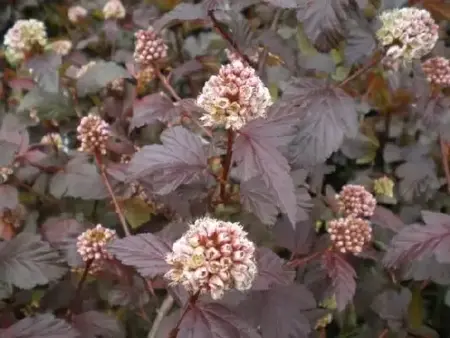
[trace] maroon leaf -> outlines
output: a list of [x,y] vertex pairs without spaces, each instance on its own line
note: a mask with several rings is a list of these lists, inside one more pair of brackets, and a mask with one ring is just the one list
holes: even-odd
[[348,263],[342,255],[328,250],[323,256],[323,264],[327,271],[327,273],[332,282],[332,289],[335,296],[338,310],[343,311],[347,305],[351,302],[356,291],[356,273],[352,266]]
[[174,24],[179,21],[189,21],[203,19],[207,19],[207,13],[205,9],[202,4],[198,4],[180,3],[174,8],[169,12],[165,14],[160,18],[153,23],[153,27],[158,31],[170,24]]
[[377,296],[372,303],[371,308],[383,319],[387,321],[389,326],[395,330],[400,329],[403,325],[404,320],[407,318],[408,312],[408,307],[410,303],[411,299],[411,292],[406,288],[402,288],[399,292],[395,290],[387,290]]
[[248,299],[239,304],[239,312],[256,327],[259,327],[263,338],[286,337],[307,337],[311,330],[310,323],[305,313],[316,308],[316,302],[310,291],[304,285],[294,284],[283,286],[277,286],[269,290],[253,292],[249,295]]
[[282,37],[275,32],[271,30],[266,30],[258,37],[258,41],[262,44],[267,47],[270,52],[277,55],[281,57],[281,58],[285,63],[287,68],[293,71],[297,68],[297,57],[296,51],[292,49]]
[[311,221],[312,220],[308,220],[297,223],[294,230],[290,224],[285,219],[281,219],[274,225],[273,231],[276,243],[280,246],[289,249],[292,253],[297,254],[304,255],[309,253],[315,237],[315,229]]
[[7,209],[5,208],[10,209],[12,210],[16,208],[19,202],[18,197],[18,189],[13,186],[5,184],[0,184],[0,210]]
[[425,211],[422,215],[426,225],[415,224],[405,227],[393,238],[382,262],[388,267],[398,267],[406,261],[419,260],[431,254],[434,254],[438,262],[443,263],[450,263],[450,253],[448,248],[450,247],[450,216],[444,214]]
[[325,80],[310,78],[298,78],[291,81],[285,91],[279,104],[286,110],[285,114],[293,114],[299,118],[298,132],[290,148],[292,159],[299,166],[307,167],[322,163],[334,152],[338,150],[344,141],[344,137],[351,138],[356,136],[358,129],[358,122],[355,101],[342,90],[328,85]]
[[158,275],[161,275],[168,271],[170,267],[165,261],[165,255],[171,251],[171,247],[153,234],[147,233],[134,236],[129,236],[125,238],[115,240],[110,244],[109,249],[112,254],[124,264],[135,267],[142,276],[152,278]]
[[180,185],[192,183],[204,177],[207,166],[207,152],[200,138],[181,126],[177,126],[166,130],[162,133],[161,138],[163,145],[151,145],[143,147],[140,151],[136,153],[130,163],[129,171],[132,175],[131,179],[148,178],[158,194],[165,195],[177,189]]
[[373,54],[373,52],[377,46],[377,43],[374,37],[374,35],[368,23],[364,25],[354,20],[346,20],[345,24],[346,34],[346,43],[344,51],[345,60],[348,65],[351,65],[357,62],[365,62],[368,57]]
[[279,212],[276,204],[274,204],[274,198],[270,191],[267,188],[260,177],[256,177],[244,182],[240,186],[240,194],[241,202],[244,208],[258,217],[264,224],[273,225],[277,218]]
[[186,338],[190,337],[201,338],[225,337],[242,338],[262,338],[253,327],[252,327],[240,317],[224,306],[213,303],[198,303],[195,307],[190,310],[184,318],[180,326],[180,330],[176,338]]
[[293,226],[294,226],[297,219],[297,198],[295,194],[295,186],[290,175],[290,167],[286,159],[277,148],[277,139],[267,132],[266,128],[270,128],[270,122],[266,125],[258,123],[260,121],[254,121],[246,125],[241,131],[235,142],[233,150],[233,158],[238,164],[238,170],[240,177],[244,182],[256,177],[260,176],[269,190],[274,196],[281,211],[287,215]]
[[401,219],[390,210],[386,208],[381,206],[377,206],[371,219],[373,223],[382,227],[387,228],[395,232],[400,231],[405,225]]
[[30,289],[38,285],[43,285],[61,277],[67,270],[64,266],[58,253],[50,247],[48,243],[41,241],[40,237],[29,233],[24,232],[19,234],[11,240],[0,243],[0,281],[5,283],[12,284],[23,289]]
[[76,330],[71,327],[68,323],[61,319],[56,318],[51,314],[40,314],[34,317],[28,317],[21,320],[5,330],[0,330],[0,334],[2,337],[21,338],[78,338],[79,334]]
[[274,285],[288,285],[292,283],[295,276],[295,272],[285,266],[285,261],[278,256],[272,251],[266,248],[259,248],[256,255],[257,258],[258,274],[254,281],[252,286],[252,290],[265,290],[269,289]]
[[201,71],[204,68],[202,63],[195,59],[193,59],[186,62],[175,68],[172,72],[172,77],[174,82],[178,81],[178,80],[190,75],[193,73]]
[[343,24],[348,16],[349,7],[350,0],[315,0],[313,1],[307,1],[298,7],[297,14],[297,18],[303,25],[305,33],[319,51],[323,52],[327,52],[336,47],[342,39],[343,31]]
[[299,5],[297,1],[295,0],[262,0],[274,6],[282,8],[297,8]]
[[102,199],[108,196],[108,193],[99,173],[95,165],[89,162],[87,156],[81,155],[72,159],[67,165],[64,171],[56,173],[51,179],[49,189],[51,194],[58,198],[67,196],[85,199]]
[[29,143],[29,135],[25,125],[21,124],[18,117],[12,114],[8,114],[3,117],[2,124],[0,131],[0,146],[2,150],[0,154],[0,166],[10,166],[12,163],[16,154],[21,155],[27,150]]
[[81,333],[83,337],[91,338],[95,338],[99,336],[103,338],[116,338],[125,337],[125,334],[121,326],[117,321],[117,319],[106,314],[96,311],[88,311],[74,316],[73,320],[73,324],[76,329]]

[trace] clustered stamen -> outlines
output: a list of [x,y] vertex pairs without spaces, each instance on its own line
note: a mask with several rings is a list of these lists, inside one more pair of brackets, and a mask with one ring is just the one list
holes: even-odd
[[88,153],[95,154],[97,151],[101,154],[105,155],[107,151],[106,146],[107,141],[109,137],[109,125],[98,116],[93,114],[89,114],[89,115],[82,118],[78,127],[77,128],[78,135],[77,137],[81,144],[79,150]]

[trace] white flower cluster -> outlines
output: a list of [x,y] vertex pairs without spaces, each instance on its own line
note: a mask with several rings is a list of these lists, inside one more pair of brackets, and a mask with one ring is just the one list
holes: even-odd
[[239,60],[235,60],[229,64],[222,66],[218,75],[214,75],[206,82],[200,95],[197,99],[197,105],[204,109],[207,113],[201,118],[205,126],[223,126],[227,129],[231,128],[237,130],[243,127],[247,122],[260,117],[266,117],[266,110],[273,103],[268,89],[256,74],[253,68],[245,65]]
[[401,65],[410,63],[414,59],[420,59],[431,51],[434,47],[438,39],[438,26],[433,19],[427,10],[410,7],[384,11],[380,16],[382,27],[378,30],[376,34],[379,41],[383,46],[387,48],[384,63],[394,69],[398,69]]
[[44,48],[47,43],[47,35],[44,23],[35,19],[31,19],[27,20],[18,20],[7,32],[4,38],[4,45],[7,47],[5,52],[9,61],[13,63],[20,62],[30,53],[37,49],[38,50]]
[[105,19],[121,19],[125,17],[126,16],[126,12],[125,8],[120,0],[110,0],[104,5],[103,10],[103,14]]
[[98,116],[91,113],[87,116],[85,116],[81,119],[77,129],[77,137],[81,144],[79,150],[83,152],[94,154],[98,152],[104,156],[107,152],[107,148],[106,144],[109,138],[110,133],[108,124]]
[[71,41],[69,40],[58,40],[51,43],[46,47],[51,50],[52,50],[57,54],[62,56],[66,56],[71,51],[72,47],[73,46]]
[[178,240],[173,245],[173,252],[167,255],[166,260],[173,268],[164,276],[174,285],[181,284],[192,294],[200,293],[205,294],[209,293],[214,300],[222,298],[226,290],[235,289],[243,291],[250,289],[257,272],[257,268],[254,257],[255,247],[253,243],[247,239],[247,234],[238,223],[227,222],[207,217],[196,220],[190,227],[188,231]]
[[68,11],[67,15],[70,22],[74,23],[74,24],[79,22],[87,16],[88,12],[84,7],[80,6],[73,6],[69,8]]

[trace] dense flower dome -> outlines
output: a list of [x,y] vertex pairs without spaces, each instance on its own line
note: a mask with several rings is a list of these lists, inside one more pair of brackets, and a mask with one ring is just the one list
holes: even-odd
[[121,1],[119,0],[110,0],[104,5],[103,10],[103,14],[105,19],[121,19],[125,17],[126,15],[126,10]]
[[147,30],[140,30],[135,33],[135,37],[136,39],[134,55],[135,62],[142,66],[150,65],[163,59],[167,57],[168,47],[164,41],[157,33],[151,25]]
[[357,254],[361,252],[366,244],[370,242],[372,237],[372,229],[368,221],[350,216],[350,217],[336,219],[329,222],[327,229],[334,248],[341,253],[350,253]]
[[173,284],[180,284],[193,294],[199,293],[204,294],[210,294],[213,299],[219,299],[223,297],[225,291],[232,289],[244,291],[250,288],[257,272],[256,264],[254,255],[255,247],[253,243],[247,239],[247,234],[238,223],[227,222],[206,217],[197,220],[190,226],[188,231],[178,240],[173,245],[173,252],[167,255],[166,260],[171,267],[170,271],[164,276]]
[[207,113],[201,119],[205,126],[210,126],[217,127],[221,126],[237,130],[243,127],[248,122],[259,117],[266,118],[266,110],[273,103],[268,89],[256,74],[254,69],[246,65],[238,59],[229,64],[222,66],[218,75],[214,75],[206,82],[200,95],[197,99],[197,105],[204,109]]
[[429,59],[422,63],[422,69],[425,74],[427,79],[431,84],[442,87],[450,87],[450,60],[443,57],[434,57]]
[[94,153],[98,152],[103,155],[106,154],[106,143],[109,137],[109,125],[103,120],[99,116],[92,114],[87,115],[89,116],[84,116],[81,120],[79,126],[77,127],[78,139],[81,143],[79,150],[85,152],[94,154]]
[[358,185],[348,184],[343,187],[340,193],[336,196],[339,206],[339,212],[345,216],[366,217],[370,217],[373,215],[376,205],[376,200],[372,194],[366,190],[364,186]]

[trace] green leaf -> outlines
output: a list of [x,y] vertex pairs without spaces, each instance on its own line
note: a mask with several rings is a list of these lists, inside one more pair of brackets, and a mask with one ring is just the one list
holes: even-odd
[[142,225],[149,221],[150,221],[152,213],[154,213],[154,210],[151,205],[150,205],[143,200],[139,198],[132,198],[125,201],[123,205],[124,207],[124,214],[127,221],[133,229],[138,229]]

